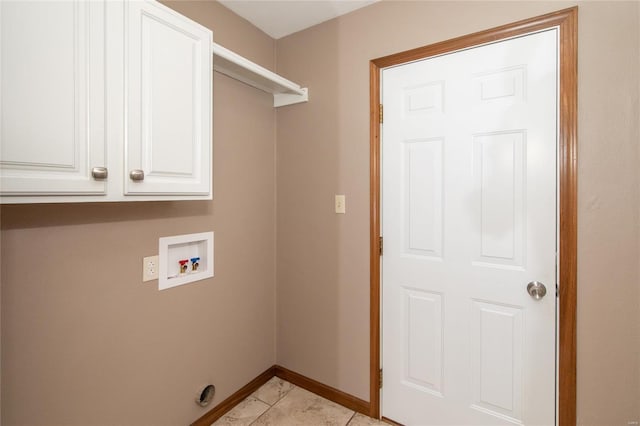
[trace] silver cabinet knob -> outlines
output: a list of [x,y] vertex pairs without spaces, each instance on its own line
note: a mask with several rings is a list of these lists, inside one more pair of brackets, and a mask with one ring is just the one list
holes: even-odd
[[540,282],[536,281],[533,281],[528,283],[527,287],[527,291],[530,296],[536,300],[539,300],[543,298],[546,294],[546,288],[544,284]]
[[129,175],[131,180],[136,181],[143,181],[144,179],[144,171],[139,169],[133,169],[135,170],[131,170]]
[[91,171],[91,174],[94,179],[106,179],[108,176],[108,169],[105,167],[93,167]]

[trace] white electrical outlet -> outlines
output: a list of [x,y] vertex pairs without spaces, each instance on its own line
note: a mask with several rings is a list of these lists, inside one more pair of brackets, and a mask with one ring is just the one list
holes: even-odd
[[345,214],[346,212],[345,199],[345,195],[335,195],[335,213],[341,214]]
[[159,255],[144,257],[143,260],[143,282],[158,279],[159,277]]

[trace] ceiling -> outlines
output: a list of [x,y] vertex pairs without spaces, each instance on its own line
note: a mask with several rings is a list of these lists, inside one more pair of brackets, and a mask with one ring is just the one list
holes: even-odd
[[380,0],[219,0],[222,4],[250,22],[273,38],[277,39],[302,30],[374,3]]

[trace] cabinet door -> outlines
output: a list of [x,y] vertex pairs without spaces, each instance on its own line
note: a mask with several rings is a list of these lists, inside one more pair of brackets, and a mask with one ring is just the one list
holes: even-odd
[[[196,194],[209,195],[211,186],[211,122],[212,74],[211,31],[156,2],[150,1],[129,1],[126,8],[126,31],[127,118],[125,144],[125,194]],[[131,172],[141,177],[140,171],[144,173],[143,179],[133,180]]]
[[105,53],[104,1],[12,1],[0,1],[0,44],[1,48],[0,95],[0,194],[8,195],[105,194],[106,180],[93,178],[91,170],[95,167],[106,167],[105,138]]

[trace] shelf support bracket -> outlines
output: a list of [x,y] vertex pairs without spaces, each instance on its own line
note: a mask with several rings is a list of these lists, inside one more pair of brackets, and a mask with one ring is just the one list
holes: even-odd
[[278,107],[300,103],[307,102],[309,98],[308,95],[308,88],[302,88],[303,93],[301,94],[278,93],[274,93],[274,107]]

